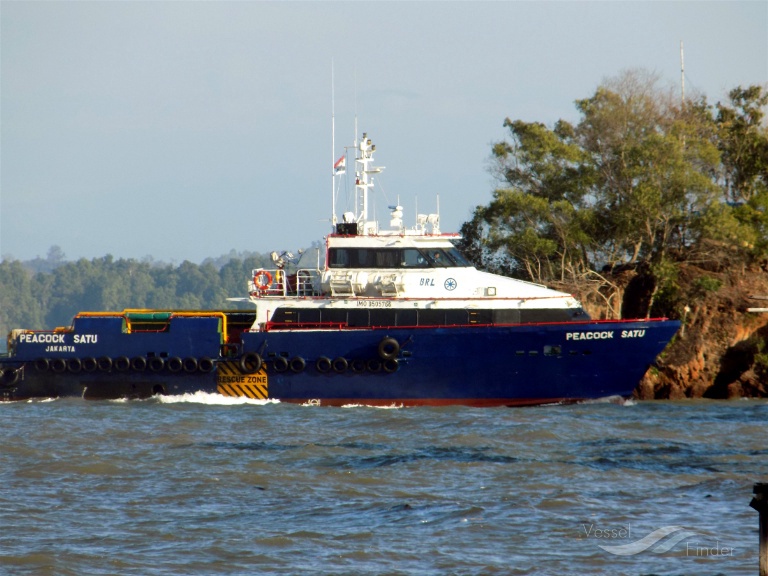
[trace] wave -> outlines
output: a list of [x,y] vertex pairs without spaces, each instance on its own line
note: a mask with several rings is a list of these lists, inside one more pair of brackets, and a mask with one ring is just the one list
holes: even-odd
[[393,403],[389,405],[371,405],[365,404],[351,403],[340,406],[343,408],[371,408],[389,410],[395,409],[399,409],[404,408],[402,404]]
[[152,397],[154,400],[163,404],[173,404],[188,403],[212,405],[263,405],[280,403],[280,401],[272,399],[265,400],[257,399],[253,399],[243,396],[227,396],[216,393],[210,393],[198,391],[194,393],[187,393],[179,395],[160,395]]

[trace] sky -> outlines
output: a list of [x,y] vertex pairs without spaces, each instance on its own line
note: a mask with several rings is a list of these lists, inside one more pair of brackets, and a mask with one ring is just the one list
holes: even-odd
[[147,259],[177,264],[240,251],[266,252],[307,248],[330,231],[333,161],[365,131],[376,146],[375,165],[387,167],[375,181],[375,210],[380,222],[389,221],[387,206],[401,202],[406,226],[414,225],[416,212],[439,212],[442,232],[458,231],[476,206],[489,203],[495,183],[488,170],[491,145],[505,138],[504,118],[552,124],[560,118],[578,123],[574,101],[592,96],[599,84],[628,70],[642,69],[658,75],[663,85],[681,86],[680,42],[684,42],[685,92],[704,94],[710,103],[725,101],[732,87],[768,83],[768,1],[518,2],[260,2],[22,2],[0,1],[0,256],[6,259],[45,258],[52,246],[59,246],[68,259],[104,257]]

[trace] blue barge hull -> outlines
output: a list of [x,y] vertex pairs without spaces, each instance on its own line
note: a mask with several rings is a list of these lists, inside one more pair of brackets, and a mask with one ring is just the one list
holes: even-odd
[[480,406],[537,404],[630,395],[651,363],[679,329],[678,321],[658,320],[549,323],[545,324],[344,329],[326,328],[272,329],[258,332],[237,328],[237,313],[166,312],[166,317],[143,324],[130,314],[78,315],[71,328],[48,332],[29,332],[17,337],[12,354],[0,359],[0,399],[15,400],[38,397],[80,396],[91,399],[144,398],[157,394],[210,393],[322,405],[436,405],[457,404]]

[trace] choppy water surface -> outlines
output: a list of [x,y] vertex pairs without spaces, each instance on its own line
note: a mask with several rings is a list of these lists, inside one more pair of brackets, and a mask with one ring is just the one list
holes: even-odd
[[757,513],[749,507],[754,482],[768,480],[767,402],[610,403],[518,409],[427,408],[396,409],[303,407],[277,403],[227,402],[220,397],[200,395],[181,399],[116,402],[89,402],[75,399],[1,404],[0,411],[4,440],[0,455],[0,573],[45,575],[390,574],[757,574]]

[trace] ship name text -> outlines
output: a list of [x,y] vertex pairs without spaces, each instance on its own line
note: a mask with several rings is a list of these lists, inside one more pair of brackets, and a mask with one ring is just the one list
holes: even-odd
[[[599,340],[614,339],[614,330],[608,331],[598,331],[576,332],[570,332],[566,333],[566,340],[580,341],[581,340]],[[635,330],[622,330],[620,334],[620,338],[643,338],[645,335],[645,329],[637,329]]]
[[64,344],[64,334],[46,333],[24,333],[19,336],[19,343],[57,343]]
[[645,336],[645,329],[639,329],[641,330],[635,329],[637,330],[622,330],[621,334],[621,338],[641,338]]
[[566,340],[591,340],[612,339],[614,335],[614,331],[591,331],[587,332],[570,332],[566,334]]
[[[19,342],[24,343],[65,344],[65,333],[24,333],[19,336]],[[82,344],[97,343],[98,339],[98,334],[75,334],[73,338],[73,344]]]

